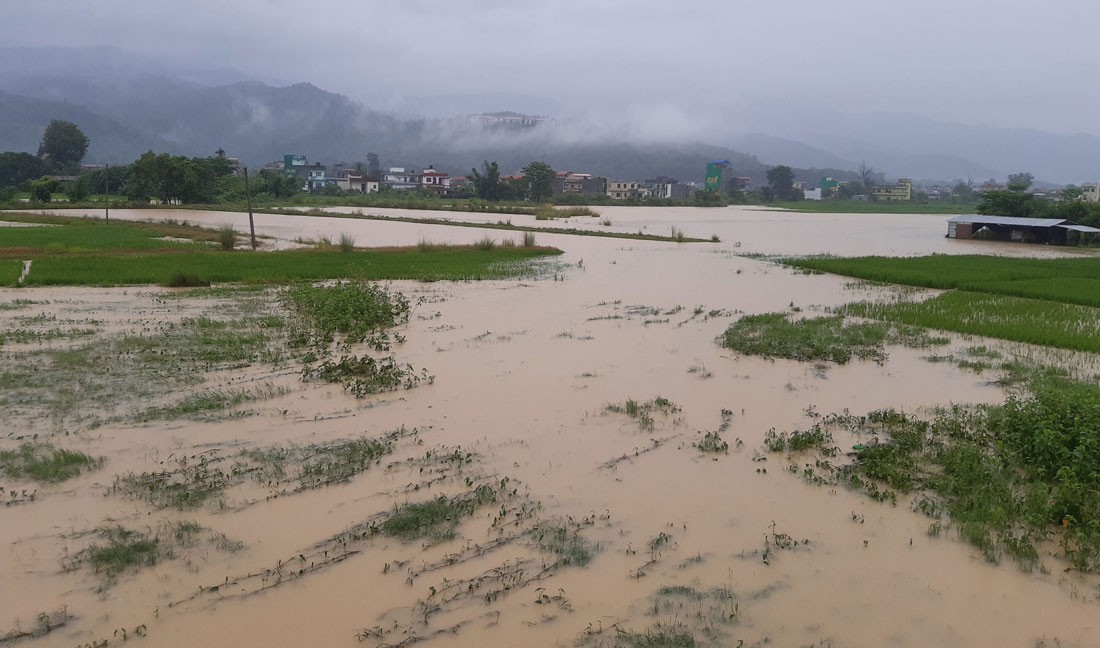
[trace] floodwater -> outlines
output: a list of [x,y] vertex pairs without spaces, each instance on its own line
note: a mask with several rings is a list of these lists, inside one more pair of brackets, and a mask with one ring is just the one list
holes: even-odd
[[[40,420],[3,430],[3,438],[37,434],[57,444],[109,458],[104,467],[58,486],[39,486],[34,501],[0,508],[0,636],[11,628],[34,629],[37,614],[66,608],[67,623],[25,645],[70,646],[142,632],[142,645],[369,646],[615,646],[618,630],[640,632],[683,622],[703,645],[868,646],[1100,646],[1098,584],[1043,555],[1046,570],[1024,573],[1007,561],[995,566],[950,533],[929,537],[928,522],[901,496],[896,507],[848,491],[805,484],[777,454],[762,462],[764,433],[808,428],[817,413],[993,402],[1005,397],[988,376],[921,359],[929,352],[891,347],[888,361],[831,366],[738,356],[714,341],[741,314],[800,308],[807,313],[884,293],[839,277],[800,274],[745,255],[987,253],[1012,255],[1076,253],[1054,249],[945,239],[945,218],[936,216],[826,215],[728,209],[598,208],[611,225],[571,218],[567,226],[665,234],[675,225],[690,237],[719,236],[720,243],[677,244],[539,233],[537,242],[565,250],[548,277],[539,280],[391,285],[419,301],[395,355],[435,376],[434,383],[357,400],[337,387],[298,382],[295,366],[259,366],[213,373],[197,388],[270,382],[289,392],[251,406],[255,415],[214,421],[106,422],[92,429]],[[231,491],[231,504],[183,512],[161,510],[110,492],[116,475],[163,469],[173,456],[379,435],[402,426],[417,433],[399,442],[393,456],[347,483],[267,500],[261,487]],[[0,307],[18,297],[39,303],[0,312],[2,330],[22,326],[34,315],[97,320],[103,333],[144,330],[220,307],[217,299],[167,299],[155,288],[80,289],[28,288],[0,292]],[[234,553],[201,544],[176,549],[176,558],[120,577],[109,587],[87,569],[62,570],[64,559],[88,544],[87,530],[113,525],[145,530],[188,519],[245,544]],[[462,521],[456,540],[435,544],[377,536],[338,547],[329,539],[406,501],[419,502],[506,478],[517,494]],[[349,232],[361,246],[460,243],[517,233],[412,223],[256,214],[256,228],[268,248]],[[589,565],[552,568],[523,530],[538,520],[577,521],[580,535],[597,548]],[[247,232],[247,215],[233,213],[115,210],[111,218],[172,218],[210,226],[228,222]],[[646,429],[606,405],[659,396],[681,408]],[[671,585],[730,592],[724,607],[706,598],[670,606],[654,596]],[[722,424],[722,410],[729,410],[729,454],[705,455],[691,444]],[[441,468],[421,460],[428,448],[474,451],[476,460],[462,468]],[[531,217],[420,212],[424,216],[542,225]],[[776,533],[800,540],[793,548],[762,553]],[[313,563],[340,551],[344,559],[314,571]],[[275,585],[270,572],[302,573]]]

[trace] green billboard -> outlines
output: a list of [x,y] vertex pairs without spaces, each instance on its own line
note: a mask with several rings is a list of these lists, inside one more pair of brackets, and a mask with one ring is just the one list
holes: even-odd
[[716,162],[707,162],[705,184],[704,189],[709,192],[716,192],[722,190],[723,177],[725,169],[728,168],[728,163]]

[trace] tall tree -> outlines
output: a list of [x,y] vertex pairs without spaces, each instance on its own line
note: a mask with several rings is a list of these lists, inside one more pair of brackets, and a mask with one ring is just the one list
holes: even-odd
[[767,172],[767,179],[769,186],[777,199],[782,200],[790,200],[793,193],[793,187],[794,175],[791,167],[784,165],[779,165],[771,168]]
[[547,201],[551,198],[553,190],[553,182],[555,178],[555,171],[549,164],[539,161],[533,161],[523,168],[523,177],[528,199],[535,202]]
[[860,181],[864,189],[864,192],[868,192],[873,188],[875,180],[875,170],[864,162],[861,162],[857,170],[860,177]]
[[1009,174],[1008,179],[1007,188],[1012,191],[1026,191],[1032,184],[1034,180],[1033,174],[1029,172],[1018,172],[1020,173]]
[[1017,217],[1033,217],[1041,207],[1037,202],[1032,194],[1021,191],[1005,190],[984,191],[977,207],[978,214]]
[[499,167],[496,161],[493,162],[483,161],[483,172],[480,172],[476,169],[471,169],[471,181],[474,186],[475,196],[481,199],[493,201],[500,200],[503,196],[503,188],[500,177]]
[[63,120],[52,120],[45,130],[38,152],[39,156],[43,158],[56,170],[63,173],[72,173],[77,170],[86,153],[90,141],[75,123]]

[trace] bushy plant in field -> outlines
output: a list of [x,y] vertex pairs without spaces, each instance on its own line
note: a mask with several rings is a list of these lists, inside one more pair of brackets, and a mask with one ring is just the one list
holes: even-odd
[[745,316],[730,326],[719,339],[719,344],[743,354],[785,358],[804,361],[831,361],[843,365],[854,357],[879,361],[885,360],[884,344],[890,327],[876,323],[845,324],[843,316],[832,316],[791,320],[784,312]]

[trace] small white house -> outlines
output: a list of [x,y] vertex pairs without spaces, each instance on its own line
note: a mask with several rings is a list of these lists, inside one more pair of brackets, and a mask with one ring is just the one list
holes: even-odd
[[822,191],[820,187],[816,187],[812,189],[804,189],[803,191],[805,200],[815,200],[819,201],[822,200]]

